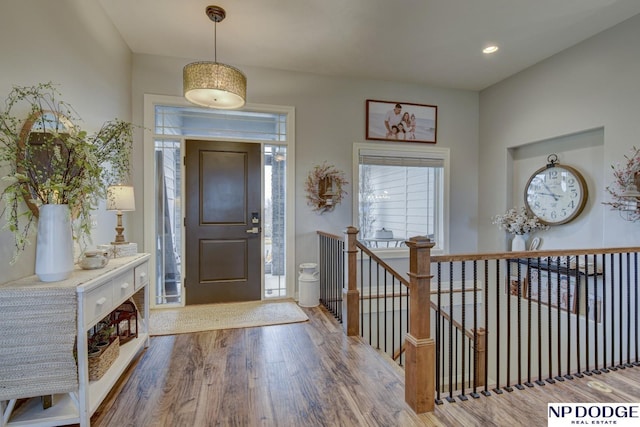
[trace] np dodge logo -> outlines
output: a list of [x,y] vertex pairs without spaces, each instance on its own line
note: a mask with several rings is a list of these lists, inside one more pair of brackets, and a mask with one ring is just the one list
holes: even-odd
[[625,404],[611,403],[548,403],[548,427],[554,427],[584,425],[612,425],[625,427],[628,426],[636,426],[640,425],[640,403],[623,403]]

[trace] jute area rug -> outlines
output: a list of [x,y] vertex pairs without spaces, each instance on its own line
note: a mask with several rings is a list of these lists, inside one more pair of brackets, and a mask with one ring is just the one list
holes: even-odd
[[168,335],[214,330],[255,327],[308,321],[308,317],[294,301],[262,301],[235,303],[192,305],[181,308],[167,309],[151,309],[149,330],[151,336]]

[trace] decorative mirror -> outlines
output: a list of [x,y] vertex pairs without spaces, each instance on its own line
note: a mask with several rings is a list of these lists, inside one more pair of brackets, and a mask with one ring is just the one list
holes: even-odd
[[[74,135],[74,127],[71,121],[60,112],[43,110],[39,110],[32,113],[23,124],[18,145],[20,149],[17,161],[16,172],[33,177],[32,181],[44,183],[48,180],[55,181],[57,172],[52,165],[53,159],[68,159],[73,155],[69,150],[66,141]],[[38,191],[25,182],[23,186],[24,200],[28,207],[36,218],[39,216],[38,200],[42,203],[54,202],[59,203],[56,199],[61,192],[52,188]],[[67,172],[73,175],[78,171],[68,170]]]

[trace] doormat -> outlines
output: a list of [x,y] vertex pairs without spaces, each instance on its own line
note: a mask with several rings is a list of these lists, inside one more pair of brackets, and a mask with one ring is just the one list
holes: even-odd
[[255,327],[309,321],[308,317],[296,303],[286,300],[284,301],[256,301],[250,302],[192,305],[181,308],[163,309],[155,309],[150,311],[150,321],[149,330],[151,336],[180,334],[214,330]]

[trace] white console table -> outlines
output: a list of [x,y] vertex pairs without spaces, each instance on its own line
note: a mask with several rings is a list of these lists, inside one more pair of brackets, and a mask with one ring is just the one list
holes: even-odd
[[[83,427],[90,426],[90,418],[140,350],[149,345],[148,325],[149,313],[148,264],[150,254],[139,254],[134,256],[112,259],[104,269],[84,270],[77,268],[69,279],[59,282],[43,283],[35,276],[0,285],[0,313],[15,313],[4,320],[0,319],[0,372],[20,372],[13,376],[0,374],[0,426],[52,427],[79,423]],[[98,381],[89,381],[87,331],[121,304],[139,291],[144,297],[143,307],[139,306],[138,337],[121,346],[119,356],[105,374]],[[20,324],[30,324],[33,335],[33,325],[41,324],[46,344],[42,344],[20,330]],[[43,409],[40,399],[31,397],[54,394],[52,407]],[[51,353],[56,362],[47,367],[47,355],[39,352],[47,347],[55,349]],[[20,366],[15,363],[15,354],[23,354],[30,366]],[[77,336],[77,372],[73,358],[73,342]],[[14,405],[21,398],[32,398],[21,405]],[[62,340],[59,346],[52,346],[58,336]],[[14,357],[13,363],[9,366],[10,355]],[[6,357],[2,358],[2,351],[8,352]],[[67,349],[60,354],[59,348]]]

